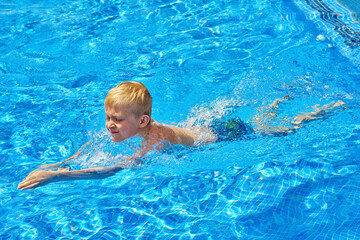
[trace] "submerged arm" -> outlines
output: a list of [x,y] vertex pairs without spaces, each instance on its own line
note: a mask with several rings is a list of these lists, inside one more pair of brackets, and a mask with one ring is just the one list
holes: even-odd
[[90,141],[89,141],[83,145],[74,155],[60,162],[51,164],[47,164],[41,165],[38,169],[38,170],[43,169],[49,169],[47,170],[58,168],[58,166],[64,163],[72,161],[73,159],[81,154],[82,150],[90,144]]
[[96,179],[100,179],[112,176],[117,172],[121,170],[126,168],[126,165],[123,163],[113,167],[109,167],[105,168],[101,167],[85,169],[72,171],[67,170],[51,171],[40,170],[36,170],[32,172],[18,185],[18,189],[22,189],[22,190],[34,188],[45,185],[52,182],[71,180],[83,180]]
[[[57,166],[72,159],[81,154],[81,148],[77,153],[71,157],[62,162],[54,164],[44,165],[38,169],[32,172],[18,185],[18,189],[31,189],[48,184],[48,183],[62,181],[71,180],[94,179],[100,179],[108,177],[113,175],[117,172],[123,169],[129,168],[133,168],[135,164],[140,165],[142,164],[141,159],[147,152],[151,150],[156,146],[160,149],[164,147],[162,143],[161,145],[158,140],[154,139],[147,140],[149,141],[144,141],[141,150],[133,155],[128,157],[125,161],[113,167],[101,167],[85,169],[70,171],[70,168],[61,168]],[[83,148],[90,143],[89,142],[82,147]]]
[[80,155],[82,148],[86,147],[90,143],[88,142],[75,154],[71,157],[61,162],[54,164],[50,164],[41,166],[40,168],[33,171],[21,182],[19,183],[18,188],[23,190],[27,189],[31,189],[45,185],[54,182],[70,180],[78,180],[101,179],[106,178],[111,176],[123,169],[132,168],[136,165],[141,165],[141,161],[136,161],[147,153],[146,149],[136,153],[132,156],[127,157],[124,161],[115,166],[111,167],[100,167],[92,168],[70,171],[70,168],[62,168],[57,165],[67,162]]

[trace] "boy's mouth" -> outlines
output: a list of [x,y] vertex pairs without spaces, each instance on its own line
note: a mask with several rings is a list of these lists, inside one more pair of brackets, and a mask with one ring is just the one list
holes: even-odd
[[109,130],[109,133],[112,135],[119,133],[120,132],[117,132]]

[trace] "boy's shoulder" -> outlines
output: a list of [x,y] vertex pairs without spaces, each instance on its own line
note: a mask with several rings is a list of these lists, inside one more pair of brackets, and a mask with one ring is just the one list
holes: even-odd
[[177,126],[160,123],[153,121],[151,127],[149,134],[151,139],[152,138],[157,140],[160,142],[164,140],[166,140],[174,144],[181,144],[191,146],[194,142],[193,138],[192,133],[189,129],[185,129],[177,127]]
[[175,134],[173,129],[174,129],[175,126],[165,124],[157,122],[153,120],[152,120],[150,129],[149,133],[149,137],[152,138],[158,139],[161,140],[159,141],[164,140],[171,136]]

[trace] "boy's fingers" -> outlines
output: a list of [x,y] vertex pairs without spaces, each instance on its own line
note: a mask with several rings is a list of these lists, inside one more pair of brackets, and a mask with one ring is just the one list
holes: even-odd
[[26,181],[27,183],[26,179],[24,180],[23,181],[19,183],[18,188],[19,189],[21,189],[25,184],[26,186]]
[[36,183],[31,184],[21,189],[24,190],[29,189],[34,187],[34,186],[38,185],[37,181]]
[[38,182],[25,182],[22,184],[20,183],[18,187],[20,189],[24,190],[32,187],[38,185]]
[[29,180],[31,176],[30,175],[26,177],[23,181],[24,182]]
[[18,189],[25,189],[30,188],[27,186],[31,185],[38,184],[38,181],[33,182],[35,181],[25,180],[23,181],[18,185]]
[[27,185],[27,181],[23,181],[18,185],[18,189],[22,189]]
[[24,184],[25,184],[25,183],[30,181],[30,176],[26,177],[22,182],[21,181],[19,185]]
[[24,179],[22,182],[28,181],[31,177],[32,179],[32,176],[35,171],[33,171],[25,178]]

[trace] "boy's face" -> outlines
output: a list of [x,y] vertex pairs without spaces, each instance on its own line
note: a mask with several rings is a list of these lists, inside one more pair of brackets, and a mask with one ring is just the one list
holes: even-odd
[[141,117],[137,118],[134,114],[129,107],[122,107],[118,106],[116,107],[105,107],[106,123],[106,127],[110,133],[113,141],[120,142],[135,135],[140,131],[141,127]]

